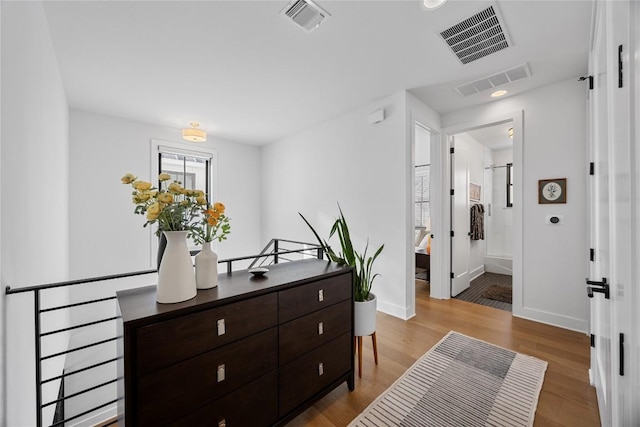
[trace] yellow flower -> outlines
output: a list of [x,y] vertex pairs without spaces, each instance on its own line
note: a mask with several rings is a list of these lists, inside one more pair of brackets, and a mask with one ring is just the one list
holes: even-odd
[[203,198],[204,196],[204,192],[200,190],[193,190],[193,196],[195,196],[197,198]]
[[225,209],[225,205],[224,204],[220,202],[216,202],[215,204],[214,202],[214,209],[220,213],[224,213]]
[[183,190],[183,189],[178,183],[174,181],[168,186],[168,190],[172,193],[177,194],[181,194]]
[[158,218],[158,214],[157,213],[153,213],[148,211],[146,216],[147,220],[152,221],[157,219]]
[[180,205],[183,206],[188,206],[190,202],[188,200],[184,200],[180,202]]
[[214,226],[217,225],[218,219],[212,216],[210,216],[207,220],[207,221],[210,226]]
[[207,203],[206,198],[203,196],[200,196],[196,197],[196,203],[199,205],[206,205]]
[[174,198],[172,194],[166,193],[160,193],[157,198],[159,202],[169,204],[173,202],[174,200]]
[[135,188],[140,191],[144,191],[149,190],[151,189],[152,185],[150,182],[142,181],[135,181],[133,184],[134,188]]
[[122,177],[121,180],[123,184],[129,184],[133,182],[137,179],[133,174],[129,173],[128,173]]
[[163,182],[168,180],[172,178],[171,177],[169,174],[165,173],[160,173],[158,179],[159,177],[159,181]]
[[158,194],[158,190],[150,190],[144,193],[150,194],[149,195],[150,197],[154,197],[155,198]]
[[149,213],[152,214],[158,215],[161,212],[162,208],[160,204],[159,203],[155,203],[151,205],[147,208],[148,215]]
[[149,190],[144,192],[142,192],[137,195],[138,199],[142,202],[148,201],[151,197]]

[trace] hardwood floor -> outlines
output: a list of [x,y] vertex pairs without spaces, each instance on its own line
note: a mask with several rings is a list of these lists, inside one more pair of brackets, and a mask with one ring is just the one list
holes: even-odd
[[548,366],[536,413],[534,426],[577,426],[584,427],[600,425],[595,389],[590,386],[588,377],[589,361],[589,339],[586,335],[539,323],[513,317],[509,312],[454,299],[446,300],[429,299],[426,282],[416,281],[416,316],[407,322],[382,313],[378,313],[377,336],[379,366],[374,365],[371,340],[364,338],[362,379],[356,375],[356,389],[352,393],[348,391],[346,384],[342,385],[292,421],[287,427],[308,426],[314,427],[345,426],[385,390],[421,356],[451,330],[548,361]]

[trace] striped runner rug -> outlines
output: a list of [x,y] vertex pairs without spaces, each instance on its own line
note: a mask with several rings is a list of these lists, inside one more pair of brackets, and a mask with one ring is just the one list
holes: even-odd
[[350,425],[354,427],[383,426],[509,426],[532,426],[539,396],[548,362],[509,350],[451,331],[444,338],[424,355],[388,389],[366,408]]

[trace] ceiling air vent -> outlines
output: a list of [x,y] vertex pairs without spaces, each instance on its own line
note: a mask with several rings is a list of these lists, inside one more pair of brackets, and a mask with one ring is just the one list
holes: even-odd
[[467,97],[468,96],[485,91],[494,89],[495,87],[500,86],[519,80],[530,77],[531,73],[527,64],[525,63],[509,69],[472,82],[457,86],[455,90],[463,96]]
[[506,48],[511,44],[504,25],[498,13],[497,7],[491,6],[484,10],[457,24],[441,32],[440,34],[456,56],[464,65],[481,58]]
[[322,9],[310,0],[294,0],[287,5],[282,11],[282,13],[298,25],[308,31],[310,31],[318,27],[325,18],[331,15]]

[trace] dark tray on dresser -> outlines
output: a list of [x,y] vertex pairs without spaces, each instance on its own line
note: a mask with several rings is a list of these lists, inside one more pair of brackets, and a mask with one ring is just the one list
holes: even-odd
[[220,275],[218,287],[210,290],[199,290],[195,299],[175,304],[156,304],[155,286],[118,292],[118,349],[120,357],[118,364],[118,426],[260,426],[283,425],[346,380],[349,390],[354,389],[353,326],[353,268],[321,260],[309,259],[270,266],[265,277],[253,277],[246,270]]

